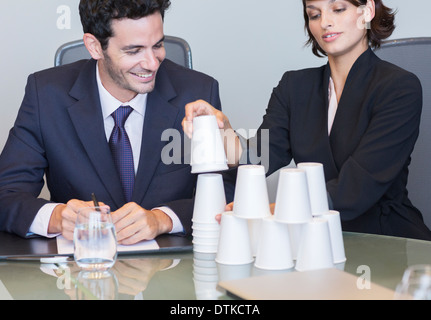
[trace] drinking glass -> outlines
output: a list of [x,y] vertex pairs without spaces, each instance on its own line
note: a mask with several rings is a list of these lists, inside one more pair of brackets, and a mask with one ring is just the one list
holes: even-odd
[[107,270],[114,265],[117,255],[117,242],[115,229],[111,217],[109,207],[105,206],[99,207],[86,207],[79,210],[78,213],[74,233],[74,258],[78,266],[85,270]]

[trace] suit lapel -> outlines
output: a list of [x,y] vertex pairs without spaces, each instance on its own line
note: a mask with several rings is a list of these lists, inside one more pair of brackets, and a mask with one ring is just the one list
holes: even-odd
[[161,151],[167,142],[161,140],[162,134],[166,129],[174,128],[180,109],[168,102],[175,97],[176,93],[168,77],[163,63],[157,75],[156,86],[153,92],[149,93],[147,102],[142,139],[140,158],[132,200],[138,203],[142,203],[148,188],[155,173],[157,168],[161,161]]
[[78,136],[87,153],[95,172],[97,173],[101,181],[112,197],[113,200],[119,208],[125,201],[123,194],[119,177],[115,167],[111,153],[106,139],[102,113],[95,74],[96,70],[96,62],[92,59],[85,67],[78,78],[70,92],[71,96],[78,100],[75,104],[69,107],[68,111]]
[[347,78],[342,95],[339,102],[330,137],[330,142],[335,163],[340,167],[353,152],[362,136],[364,128],[360,129],[358,124],[360,119],[364,117],[364,101],[366,100],[368,87],[363,84],[368,83],[368,79],[372,73],[371,71],[372,65],[371,61],[372,53],[370,48],[356,60],[351,69]]
[[[327,133],[328,131],[328,111],[329,105],[328,94],[329,82],[331,71],[328,63],[324,68],[322,84],[320,97],[323,97],[323,101],[320,105],[325,106],[322,110],[322,116],[325,120],[321,125],[323,126],[321,131],[317,131],[326,133],[321,136],[320,139],[316,137],[316,141],[321,141],[322,152],[320,156],[322,159],[321,161],[326,164],[324,168],[325,174],[326,179],[328,180],[334,177],[338,176],[338,169],[336,165],[334,160],[332,147],[330,143],[330,138]],[[313,148],[316,148],[316,145],[313,145]]]

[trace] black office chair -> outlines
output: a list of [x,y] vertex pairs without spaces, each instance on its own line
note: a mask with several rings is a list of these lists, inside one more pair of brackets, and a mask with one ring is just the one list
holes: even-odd
[[[165,36],[166,59],[167,58],[178,64],[186,67],[192,69],[192,60],[191,49],[188,43],[183,39],[178,37],[170,36]],[[61,46],[57,51],[55,55],[55,60],[54,65],[58,66],[74,62],[83,59],[90,59],[91,57],[82,40],[78,40],[76,41],[68,42]]]
[[412,161],[409,167],[409,178],[407,187],[409,192],[409,196],[415,206],[422,211],[426,224],[431,228],[431,37],[426,37],[422,38],[414,38],[385,41],[380,48],[374,52],[382,59],[395,64],[413,73],[420,79],[423,90],[423,106],[419,137],[412,155]]

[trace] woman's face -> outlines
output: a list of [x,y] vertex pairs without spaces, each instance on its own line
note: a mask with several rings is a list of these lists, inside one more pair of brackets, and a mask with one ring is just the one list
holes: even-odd
[[367,30],[366,28],[365,17],[367,17],[367,22],[369,22],[374,13],[374,2],[369,0],[367,5],[358,7],[346,0],[306,0],[306,10],[309,20],[309,29],[315,39],[321,48],[327,53],[328,57],[336,57],[348,54],[352,54],[358,56],[368,48]]

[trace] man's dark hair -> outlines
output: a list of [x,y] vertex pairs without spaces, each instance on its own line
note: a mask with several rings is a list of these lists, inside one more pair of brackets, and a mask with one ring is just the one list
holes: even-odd
[[113,36],[113,32],[111,27],[113,19],[121,19],[125,18],[132,19],[139,19],[159,11],[163,19],[165,12],[171,4],[169,0],[81,0],[79,6],[79,11],[84,33],[89,33],[95,36],[101,44],[103,50],[107,49],[109,38]]

